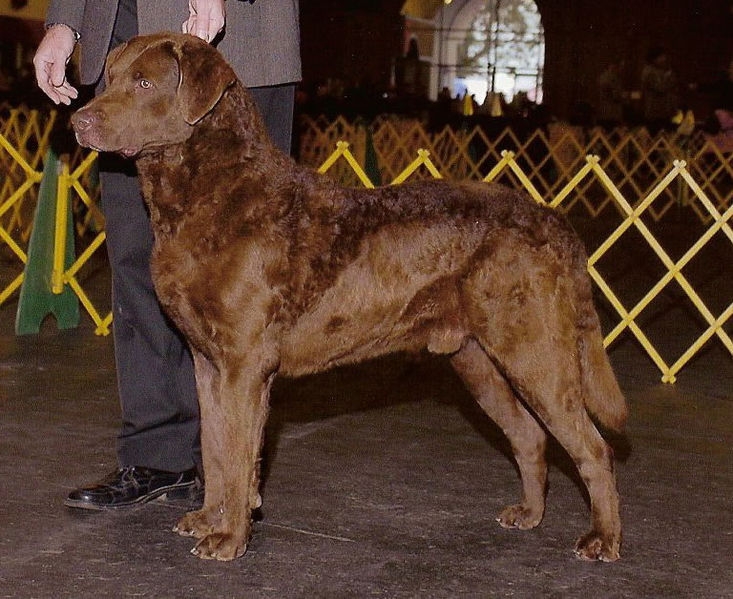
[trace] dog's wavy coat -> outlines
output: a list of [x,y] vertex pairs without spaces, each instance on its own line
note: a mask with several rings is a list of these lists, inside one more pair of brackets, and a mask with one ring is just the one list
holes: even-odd
[[446,355],[487,415],[497,422],[510,440],[521,475],[523,490],[521,502],[506,508],[497,518],[502,527],[526,529],[537,526],[543,517],[547,469],[545,458],[546,428],[571,455],[589,492],[593,526],[576,544],[575,553],[583,559],[616,560],[619,556],[621,529],[612,453],[589,417],[617,431],[626,423],[626,406],[604,350],[582,244],[561,216],[502,186],[477,183],[418,182],[372,190],[345,189],[295,163],[271,145],[250,95],[215,49],[192,36],[163,34],[135,38],[109,55],[106,72],[107,90],[74,115],[73,125],[81,145],[135,157],[156,238],[152,267],[156,290],[165,309],[189,341],[194,358],[201,414],[201,435],[206,486],[204,508],[184,515],[174,530],[200,540],[192,552],[201,557],[228,560],[244,554],[251,529],[251,511],[260,505],[258,466],[271,383],[277,374],[296,376],[397,351],[423,350]]

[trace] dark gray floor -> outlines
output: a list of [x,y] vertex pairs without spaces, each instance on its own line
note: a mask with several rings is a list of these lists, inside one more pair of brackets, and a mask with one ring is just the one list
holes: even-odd
[[188,554],[192,542],[169,531],[186,506],[162,502],[117,513],[78,513],[61,505],[67,492],[80,483],[93,481],[116,467],[113,447],[119,416],[114,387],[111,338],[96,338],[86,317],[78,329],[59,333],[49,321],[38,336],[13,336],[14,303],[0,308],[0,598],[110,597],[338,598],[345,597],[575,597],[620,598],[662,597],[733,598],[733,362],[720,343],[711,342],[702,357],[683,370],[675,386],[661,385],[657,369],[631,340],[616,345],[610,353],[632,410],[627,437],[612,440],[619,460],[617,468],[624,528],[621,562],[589,565],[572,557],[573,542],[588,527],[588,508],[572,467],[562,452],[553,449],[547,515],[538,529],[523,532],[502,530],[493,519],[503,506],[518,499],[518,480],[501,435],[477,410],[443,362],[434,359],[416,363],[394,358],[296,381],[282,381],[276,386],[267,442],[263,515],[245,557],[229,564],[200,561]]

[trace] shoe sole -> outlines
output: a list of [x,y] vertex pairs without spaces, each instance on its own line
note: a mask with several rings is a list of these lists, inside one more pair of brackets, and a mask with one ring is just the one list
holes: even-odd
[[163,495],[167,494],[175,498],[184,498],[183,493],[191,490],[195,485],[195,481],[184,484],[179,484],[162,487],[146,495],[141,496],[133,501],[108,505],[102,504],[96,504],[92,502],[86,501],[67,499],[64,501],[64,505],[71,508],[93,511],[103,511],[130,508],[152,501]]

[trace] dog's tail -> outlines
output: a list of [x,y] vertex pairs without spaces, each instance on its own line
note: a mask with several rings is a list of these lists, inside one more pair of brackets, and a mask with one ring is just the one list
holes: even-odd
[[[580,361],[583,394],[585,406],[601,425],[614,431],[621,432],[624,428],[628,414],[627,404],[621,391],[604,347],[599,319],[591,304],[583,316],[578,341],[578,350]],[[589,297],[588,302],[593,302]]]

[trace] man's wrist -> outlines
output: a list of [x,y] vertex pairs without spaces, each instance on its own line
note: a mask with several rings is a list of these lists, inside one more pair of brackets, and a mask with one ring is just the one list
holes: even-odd
[[78,42],[81,36],[75,29],[68,25],[64,23],[49,23],[45,25],[48,32],[51,28],[60,27],[68,28],[67,29],[72,32],[75,42]]

